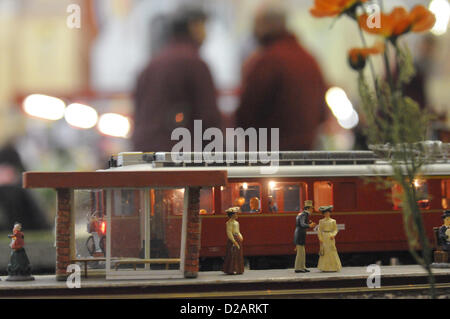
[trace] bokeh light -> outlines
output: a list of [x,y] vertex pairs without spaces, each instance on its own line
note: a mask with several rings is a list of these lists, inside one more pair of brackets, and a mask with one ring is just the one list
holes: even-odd
[[65,102],[58,98],[40,94],[33,94],[26,97],[23,103],[23,108],[26,113],[31,116],[43,119],[50,120],[58,120],[64,117],[65,107]]
[[338,87],[331,87],[327,92],[325,98],[327,103],[333,114],[336,118],[340,126],[346,129],[351,129],[358,125],[359,121],[359,117],[347,95],[343,89]]
[[432,0],[429,6],[429,10],[434,14],[436,18],[436,22],[431,31],[434,35],[442,35],[446,33],[448,29],[448,26],[450,18],[450,5],[448,0]]
[[71,125],[78,128],[87,129],[94,127],[97,123],[98,119],[98,115],[96,110],[90,106],[76,103],[73,103],[68,106],[65,111],[65,115],[64,116],[66,121]]
[[131,126],[130,122],[128,118],[122,115],[114,113],[106,113],[101,116],[98,122],[98,130],[102,133],[106,135],[117,137],[127,137],[130,131]]

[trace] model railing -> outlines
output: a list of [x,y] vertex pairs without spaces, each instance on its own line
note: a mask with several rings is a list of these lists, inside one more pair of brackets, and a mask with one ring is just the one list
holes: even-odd
[[[356,165],[373,164],[383,162],[387,159],[394,158],[399,151],[399,146],[393,147],[387,143],[386,145],[370,145],[371,151],[290,151],[268,152],[187,152],[183,153],[171,152],[152,152],[148,153],[140,152],[124,152],[112,157],[109,163],[109,167],[117,167],[142,164],[150,164],[154,167],[201,167],[216,166],[220,167],[239,166],[260,166],[277,165],[281,166],[298,165]],[[450,162],[450,143],[442,143],[438,141],[426,141],[409,146],[410,156],[420,157],[431,163],[446,163]]]
[[236,152],[202,153],[197,152],[181,153],[161,152],[149,153],[121,153],[117,156],[113,156],[110,161],[110,167],[116,167],[143,164],[150,164],[154,167],[195,167],[220,166],[224,167],[231,166],[253,166],[278,165],[282,166],[291,165],[345,165],[368,164],[376,163],[377,159],[374,152],[368,151],[342,151],[338,152],[318,151],[284,151],[275,153],[253,152]]

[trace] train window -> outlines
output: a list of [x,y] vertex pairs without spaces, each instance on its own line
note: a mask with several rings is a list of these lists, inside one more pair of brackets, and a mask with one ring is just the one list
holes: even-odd
[[306,185],[299,183],[294,184],[292,183],[282,183],[270,181],[269,184],[269,212],[299,212],[301,208],[301,204],[305,198],[305,193]]
[[[106,202],[103,190],[97,189],[74,189],[73,197],[74,238],[73,238],[77,256],[84,258],[91,256],[95,253],[97,248],[103,251],[104,247],[106,230],[106,219],[105,212]],[[94,241],[94,237],[100,239],[96,242]]]
[[329,181],[320,181],[318,182],[314,182],[314,208],[317,212],[320,206],[323,206],[330,205],[334,205],[333,198],[333,184]]
[[224,211],[230,207],[237,206],[241,207],[241,212],[246,213],[258,213],[261,211],[260,194],[260,185],[256,183],[248,183],[244,182],[242,183],[229,183],[229,186],[225,187],[221,187],[221,196],[222,210]]
[[114,216],[133,216],[137,210],[134,203],[135,199],[135,190],[112,190],[113,194],[112,198],[113,202],[113,212]]
[[[418,200],[417,203],[420,209],[430,209],[430,202],[428,190],[428,184],[426,180],[422,179],[416,179],[412,182],[415,189]],[[402,201],[403,189],[397,182],[391,187],[393,207],[396,210],[400,209]]]
[[430,202],[428,188],[428,184],[426,180],[422,179],[415,179],[414,181],[414,185],[416,192],[416,196],[417,194],[419,208],[424,209],[429,209],[430,207]]
[[162,194],[163,211],[166,215],[175,215],[180,216],[183,214],[184,198],[184,188],[178,189],[166,189],[154,192]]
[[200,191],[200,205],[199,203],[200,212],[199,210],[200,215],[214,214],[213,201],[213,193],[211,188],[201,188]]
[[450,205],[450,179],[448,180],[442,180],[441,189],[442,187],[442,205],[443,209],[449,209]]

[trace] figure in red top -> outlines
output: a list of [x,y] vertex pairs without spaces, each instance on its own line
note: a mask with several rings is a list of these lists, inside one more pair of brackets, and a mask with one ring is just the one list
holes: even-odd
[[325,119],[326,113],[325,99],[326,85],[316,60],[299,43],[295,36],[286,29],[286,15],[282,7],[272,4],[266,4],[257,11],[254,21],[254,35],[260,45],[260,50],[254,53],[244,64],[242,72],[242,91],[240,105],[236,113],[236,126],[244,128],[268,128],[269,133],[271,128],[279,128],[279,150],[308,150],[313,149],[319,126]]
[[30,263],[24,248],[25,243],[24,240],[24,235],[22,231],[22,224],[15,222],[13,230],[13,234],[8,236],[11,240],[10,247],[12,250],[9,264],[7,269],[8,273],[7,281],[23,281],[34,280],[34,278],[31,274],[31,268]]

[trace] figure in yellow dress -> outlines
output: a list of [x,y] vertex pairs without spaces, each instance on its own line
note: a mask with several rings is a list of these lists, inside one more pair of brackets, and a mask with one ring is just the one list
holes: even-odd
[[232,207],[226,210],[229,219],[226,223],[226,233],[228,238],[227,243],[226,250],[226,254],[224,260],[223,272],[227,274],[242,274],[244,271],[243,240],[242,234],[240,233],[239,224],[237,220],[237,213],[241,211],[239,207]]
[[330,217],[333,206],[323,206],[318,209],[324,214],[324,218],[319,221],[318,232],[318,236],[320,243],[320,248],[318,265],[318,269],[322,271],[329,272],[336,272],[340,271],[342,267],[337,251],[335,244],[335,237],[338,232],[336,221]]

